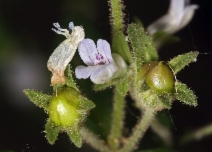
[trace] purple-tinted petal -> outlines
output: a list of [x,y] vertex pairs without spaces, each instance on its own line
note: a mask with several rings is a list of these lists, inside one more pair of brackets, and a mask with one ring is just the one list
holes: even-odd
[[171,0],[170,3],[169,8],[169,12],[168,10],[169,14],[171,14],[173,16],[178,18],[179,15],[183,13],[184,8],[185,4],[185,0]]
[[191,20],[193,16],[196,9],[198,9],[198,5],[190,5],[186,7],[184,11],[183,17],[179,26],[180,29],[187,25]]
[[151,35],[159,31],[163,31],[169,33],[173,33],[173,29],[175,32],[175,26],[178,25],[176,20],[169,14],[167,14],[165,15],[154,22],[147,27],[147,32]]
[[90,66],[95,65],[96,65],[100,62],[96,59],[96,55],[98,55],[98,54],[95,43],[94,44],[93,40],[89,39],[86,39],[82,40],[78,46],[78,48],[79,54],[84,63]]
[[116,72],[118,68],[116,65],[117,64],[112,63],[110,64],[96,66],[99,67],[95,69],[91,75],[91,77],[90,78],[93,83],[98,84],[102,84],[106,82],[111,79],[115,71]]
[[101,62],[106,63],[104,64],[108,64],[112,62],[113,62],[113,57],[112,59],[111,51],[109,43],[105,40],[99,39],[97,42],[97,49],[99,53],[101,56]]
[[95,66],[87,66],[89,67],[82,66],[78,66],[78,68],[77,66],[75,70],[76,78],[81,79],[87,79],[97,67]]

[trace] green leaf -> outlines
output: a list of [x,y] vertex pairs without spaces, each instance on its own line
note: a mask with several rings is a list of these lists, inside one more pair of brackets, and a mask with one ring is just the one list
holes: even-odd
[[180,100],[180,101],[185,103],[186,104],[190,105],[191,106],[197,106],[197,98],[193,91],[189,89],[186,85],[179,82],[176,82],[175,87],[176,85],[176,93],[177,91],[176,95],[176,99]]
[[74,125],[68,129],[67,132],[68,135],[73,143],[79,148],[82,146],[82,139],[79,126],[78,125]]
[[54,144],[61,129],[60,127],[56,125],[49,119],[48,119],[46,124],[45,127],[46,137],[48,141],[51,145]]
[[133,50],[134,56],[138,71],[140,71],[139,70],[143,64],[144,64],[151,61],[157,61],[158,59],[158,55],[156,50],[150,38],[141,26],[134,24],[130,24],[128,28],[128,34],[131,45]]
[[91,109],[95,107],[95,104],[91,101],[84,97],[80,96],[80,110],[82,110],[86,111]]
[[128,64],[132,63],[132,56],[130,52],[130,50],[128,44],[126,40],[126,38],[122,31],[118,31],[118,32],[113,33],[112,42],[112,53],[117,53],[122,56],[122,57],[125,61]]
[[181,70],[187,65],[192,62],[195,62],[197,57],[199,53],[200,52],[194,51],[196,52],[190,52],[182,55],[178,55],[178,56],[174,58],[168,63],[172,69],[174,73],[175,74],[179,72]]
[[36,91],[31,89],[25,89],[24,92],[26,95],[30,100],[31,101],[36,105],[42,108],[47,109],[48,107],[48,105],[52,98],[52,96],[44,94],[41,92]]
[[170,35],[163,31],[159,31],[157,32],[152,35],[153,41],[157,49],[161,48],[161,47],[169,44],[178,42],[179,40],[179,38],[175,36]]

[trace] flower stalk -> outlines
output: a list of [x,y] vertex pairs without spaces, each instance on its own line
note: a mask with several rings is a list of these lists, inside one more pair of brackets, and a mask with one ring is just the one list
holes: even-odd
[[124,111],[125,103],[124,98],[120,93],[116,87],[114,90],[114,95],[113,112],[112,118],[111,129],[110,134],[108,138],[108,143],[111,149],[117,149],[120,145],[120,140],[122,136],[123,123],[124,115]]
[[138,123],[133,130],[133,132],[131,136],[130,136],[126,142],[125,146],[119,151],[121,152],[128,152],[132,151],[137,148],[137,145],[139,141],[144,135],[146,131],[150,125],[155,115],[155,111],[153,109],[149,108],[147,108],[143,113],[143,115],[141,119],[140,119]]

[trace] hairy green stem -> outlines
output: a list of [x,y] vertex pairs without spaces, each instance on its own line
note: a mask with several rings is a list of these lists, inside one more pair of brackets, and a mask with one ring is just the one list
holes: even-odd
[[110,135],[109,134],[108,141],[109,145],[113,150],[119,148],[120,142],[120,140],[122,136],[123,123],[124,115],[124,109],[125,105],[124,98],[120,93],[116,87],[114,90],[114,97],[113,110],[112,119]]
[[125,61],[127,64],[131,64],[132,62],[132,56],[129,48],[128,43],[124,34],[123,31],[125,25],[124,24],[123,18],[124,18],[123,8],[124,8],[122,0],[109,0],[110,12],[110,21],[112,29],[112,52],[117,53],[122,56]]
[[128,138],[127,142],[124,146],[120,151],[121,152],[130,152],[137,148],[137,145],[139,141],[144,135],[144,134],[150,125],[152,120],[153,119],[155,115],[155,111],[153,109],[147,108],[143,113],[142,119],[140,119],[138,123],[133,130],[132,135]]
[[82,127],[81,130],[81,134],[84,141],[92,147],[97,150],[101,152],[110,152],[109,147],[105,144],[104,140],[99,139],[99,137],[94,134],[85,127]]
[[111,20],[111,24],[113,32],[122,31],[123,27],[124,27],[123,22],[123,13],[122,11],[123,7],[122,0],[111,0],[109,1],[109,5],[111,8],[111,14],[110,16]]
[[190,133],[186,135],[181,139],[180,143],[181,145],[186,144],[194,140],[201,140],[201,139],[210,135],[212,135],[212,124],[208,124],[208,125],[194,131],[193,131]]

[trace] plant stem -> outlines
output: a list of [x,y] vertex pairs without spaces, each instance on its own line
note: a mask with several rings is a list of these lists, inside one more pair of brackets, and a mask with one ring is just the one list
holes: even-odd
[[181,145],[185,144],[194,140],[199,140],[207,136],[212,135],[212,124],[208,124],[208,125],[194,131],[193,131],[190,133],[186,135],[182,138],[180,143]]
[[113,112],[112,118],[111,129],[110,134],[108,138],[108,142],[110,146],[113,150],[118,148],[120,144],[120,140],[122,136],[123,123],[124,115],[124,109],[125,105],[124,98],[120,93],[116,87],[114,90],[114,95]]
[[138,123],[133,130],[133,132],[131,136],[131,137],[128,138],[127,142],[124,146],[120,151],[121,152],[130,152],[137,148],[136,147],[139,141],[144,135],[144,134],[150,125],[153,118],[154,118],[155,112],[153,109],[148,108],[144,111],[142,119],[140,119]]
[[84,141],[92,147],[97,150],[101,152],[110,152],[109,147],[105,144],[104,140],[99,139],[99,137],[94,134],[85,127],[82,127],[81,130],[81,134]]
[[124,7],[123,4],[122,0],[109,0],[110,12],[110,22],[112,29],[112,51],[113,53],[117,53],[122,56],[122,57],[128,65],[132,63],[132,56],[129,48],[128,43],[126,40],[126,38],[123,32],[124,27],[125,27],[123,18],[125,14],[122,12]]
[[111,21],[110,19],[111,23],[112,29],[113,30],[112,32],[122,31],[124,25],[123,24],[123,15],[122,8],[123,10],[122,0],[111,0],[109,1],[109,5],[111,8],[111,16],[110,14]]
[[169,129],[164,126],[155,118],[151,123],[151,127],[152,131],[156,133],[164,142],[166,145],[167,146],[169,146],[169,148],[172,144],[172,135]]

